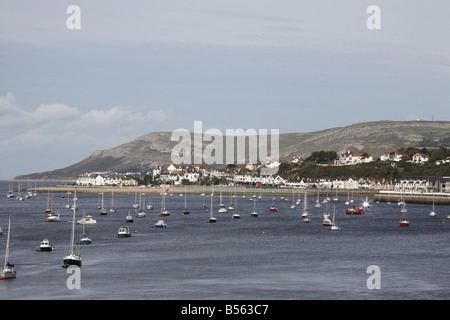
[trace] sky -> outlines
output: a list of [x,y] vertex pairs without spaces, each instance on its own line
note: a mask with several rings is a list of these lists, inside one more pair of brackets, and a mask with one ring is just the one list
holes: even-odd
[[[2,0],[0,4],[0,135],[0,179],[12,179],[17,175],[58,169],[80,161],[96,150],[111,148],[151,132],[170,131],[181,128],[193,130],[194,121],[202,121],[204,129],[279,129],[280,133],[316,131],[366,121],[389,120],[450,120],[450,40],[449,1],[385,0],[327,0],[315,1],[287,0],[274,1],[260,0],[167,0],[95,1],[73,0]],[[380,29],[368,29],[367,22],[373,14],[366,9],[373,4],[380,8]],[[72,11],[66,12],[70,4],[80,7],[80,29],[68,29],[67,20],[72,21]]]

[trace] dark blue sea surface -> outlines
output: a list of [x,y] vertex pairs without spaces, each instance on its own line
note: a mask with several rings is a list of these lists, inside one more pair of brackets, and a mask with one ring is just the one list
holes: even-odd
[[[100,201],[100,195],[78,193],[78,208],[76,220],[82,217],[83,211],[97,220],[97,224],[85,227],[93,241],[91,245],[76,246],[75,251],[81,254],[83,261],[81,269],[80,289],[69,289],[67,282],[70,275],[62,266],[62,260],[69,247],[73,212],[65,207],[69,198],[66,193],[53,194],[54,211],[61,214],[62,222],[46,222],[47,193],[40,193],[23,201],[5,197],[10,183],[17,189],[17,182],[3,181],[0,185],[0,225],[5,232],[0,237],[0,263],[4,260],[8,219],[11,214],[11,237],[10,262],[15,264],[18,278],[0,281],[0,299],[77,299],[230,300],[355,299],[450,299],[449,236],[450,220],[445,218],[450,209],[446,206],[436,206],[437,217],[428,217],[432,206],[408,204],[410,227],[397,227],[402,216],[398,204],[372,203],[365,215],[345,215],[344,198],[329,203],[329,212],[336,208],[336,224],[341,228],[338,232],[322,226],[322,215],[325,210],[325,204],[320,208],[313,207],[317,196],[308,198],[311,222],[305,224],[302,219],[303,197],[295,210],[291,210],[292,197],[286,192],[287,201],[275,200],[279,212],[268,212],[272,202],[272,196],[265,196],[256,203],[257,218],[252,218],[253,204],[248,197],[237,196],[240,219],[232,219],[233,211],[218,213],[219,196],[216,191],[213,215],[218,219],[216,224],[208,223],[210,212],[202,208],[203,198],[199,195],[187,195],[187,206],[191,214],[183,215],[184,197],[176,194],[166,196],[166,204],[171,216],[159,217],[162,197],[158,194],[144,194],[145,203],[153,202],[155,208],[147,211],[146,218],[134,218],[134,223],[125,223],[125,218],[129,211],[134,214],[135,193],[114,195],[117,212],[101,216],[96,208]],[[374,264],[380,271],[380,289],[369,289],[366,282],[371,275],[366,269]],[[56,249],[52,252],[37,252],[40,242],[47,237]],[[128,238],[117,238],[119,226],[129,226],[133,235]],[[153,228],[159,218],[165,221],[167,228]],[[104,199],[105,207],[109,209],[112,195],[107,192]],[[81,225],[76,225],[75,242],[82,236]],[[229,195],[223,197],[224,204],[228,206],[230,199]],[[355,199],[355,204],[360,204],[363,199]],[[205,203],[210,208],[210,198]]]

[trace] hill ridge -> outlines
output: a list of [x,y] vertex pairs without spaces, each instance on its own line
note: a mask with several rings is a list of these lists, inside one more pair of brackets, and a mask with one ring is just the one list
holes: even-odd
[[[308,157],[313,151],[332,150],[342,154],[348,150],[357,151],[365,151],[377,158],[385,151],[394,151],[402,147],[425,147],[448,146],[450,142],[450,121],[396,121],[383,120],[355,123],[350,125],[309,132],[285,133],[279,135],[279,155],[281,160],[290,160],[293,156]],[[15,180],[36,179],[56,180],[61,179],[74,179],[80,174],[92,171],[136,172],[148,172],[157,165],[165,166],[171,163],[171,154],[172,148],[179,143],[170,139],[172,132],[152,132],[140,136],[131,141],[106,150],[96,150],[88,157],[67,167],[51,171],[21,175],[14,178]],[[203,142],[204,147],[212,142]]]

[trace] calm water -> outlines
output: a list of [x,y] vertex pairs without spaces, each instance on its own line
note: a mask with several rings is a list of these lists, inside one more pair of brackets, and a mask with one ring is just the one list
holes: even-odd
[[[177,194],[165,197],[170,216],[162,217],[169,227],[162,229],[152,228],[159,218],[161,195],[145,194],[146,204],[151,200],[156,207],[143,218],[135,218],[133,223],[125,224],[124,219],[134,202],[135,194],[115,194],[116,213],[100,216],[96,207],[100,201],[99,195],[79,194],[77,219],[81,218],[83,210],[97,220],[97,225],[85,226],[94,243],[90,245],[78,246],[83,259],[80,290],[69,290],[65,283],[69,275],[61,266],[70,238],[72,211],[65,208],[68,198],[61,198],[61,194],[54,194],[54,208],[64,221],[57,223],[45,222],[47,201],[47,194],[39,194],[22,202],[6,197],[9,182],[0,182],[0,224],[6,232],[0,238],[0,262],[4,259],[8,216],[12,216],[10,260],[16,267],[18,278],[0,282],[0,299],[253,299],[450,299],[449,242],[450,220],[444,219],[450,207],[437,206],[435,218],[427,217],[431,207],[426,205],[408,205],[410,228],[400,228],[395,224],[401,217],[399,205],[372,204],[366,215],[357,216],[345,215],[344,199],[331,203],[330,210],[336,205],[336,224],[342,229],[334,232],[320,225],[325,206],[314,208],[315,197],[309,198],[311,223],[303,223],[301,218],[302,196],[300,206],[291,211],[292,197],[287,193],[288,201],[275,201],[279,211],[268,214],[272,198],[267,196],[257,202],[258,218],[250,218],[254,203],[238,195],[239,219],[231,219],[233,211],[217,214],[219,196],[214,197],[214,216],[219,219],[216,224],[208,224],[209,212],[202,208],[203,201],[200,195],[188,195],[187,202],[190,215],[181,215],[185,199]],[[381,273],[381,289],[368,289],[366,283],[368,277],[367,268],[370,264],[379,266]],[[54,252],[35,252],[43,238],[48,238],[56,248]],[[134,231],[131,238],[117,238],[117,229],[126,224]],[[110,208],[111,195],[105,193],[105,207]],[[75,240],[81,237],[81,226],[77,224]],[[224,204],[229,205],[230,197],[224,195]],[[209,207],[209,197],[205,203]]]

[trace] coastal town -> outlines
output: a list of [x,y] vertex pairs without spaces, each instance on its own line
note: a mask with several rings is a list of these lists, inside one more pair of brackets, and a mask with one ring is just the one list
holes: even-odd
[[[317,178],[313,177],[301,177],[289,175],[282,168],[294,164],[298,165],[307,160],[300,157],[293,157],[288,161],[283,160],[263,163],[247,163],[240,165],[229,165],[225,168],[217,168],[200,165],[178,165],[158,166],[144,173],[140,172],[129,172],[121,173],[105,171],[89,172],[80,175],[75,182],[77,186],[114,186],[121,187],[169,185],[216,185],[231,186],[235,185],[259,187],[294,188],[334,190],[361,190],[388,191],[410,193],[427,193],[431,192],[450,193],[450,176],[402,176],[397,179],[358,177],[354,176]],[[375,163],[387,163],[393,168],[403,161],[416,166],[420,166],[431,162],[429,155],[418,152],[411,154],[406,161],[402,152],[384,152],[376,158],[365,151],[356,152],[348,151],[343,154],[337,155],[332,159],[331,163],[318,165],[335,167],[361,165]],[[450,157],[434,160],[435,166],[442,166],[450,163]]]

